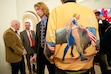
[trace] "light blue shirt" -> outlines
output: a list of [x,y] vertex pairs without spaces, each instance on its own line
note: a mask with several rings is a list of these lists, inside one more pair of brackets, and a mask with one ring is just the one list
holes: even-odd
[[47,22],[48,17],[45,18],[41,20],[41,24],[42,26],[42,22],[45,26],[46,28]]

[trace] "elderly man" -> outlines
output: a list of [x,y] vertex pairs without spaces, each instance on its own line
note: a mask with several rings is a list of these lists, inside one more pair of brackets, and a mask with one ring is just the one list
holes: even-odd
[[5,31],[3,36],[5,45],[6,55],[6,61],[11,65],[12,73],[13,74],[18,74],[18,73],[20,69],[21,74],[26,74],[25,71],[25,65],[23,55],[26,55],[27,53],[24,49],[23,44],[22,46],[22,42],[18,34],[17,33],[18,29],[19,31],[20,26],[20,22],[16,20],[12,20],[11,25],[11,27]]

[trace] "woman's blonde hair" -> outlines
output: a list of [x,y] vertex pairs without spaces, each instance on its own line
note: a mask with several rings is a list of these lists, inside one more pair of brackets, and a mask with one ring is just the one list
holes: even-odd
[[34,8],[37,7],[38,7],[43,10],[44,14],[47,16],[49,16],[49,10],[48,6],[44,3],[43,2],[39,2],[34,5]]

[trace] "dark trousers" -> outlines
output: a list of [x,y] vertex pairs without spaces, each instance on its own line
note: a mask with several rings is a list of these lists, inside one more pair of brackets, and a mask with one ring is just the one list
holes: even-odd
[[12,71],[12,74],[18,74],[19,71],[19,69],[21,74],[26,74],[25,70],[25,66],[24,57],[22,55],[22,60],[20,62],[14,63],[10,63]]
[[[27,64],[29,72],[31,72],[31,66],[30,61],[30,57],[34,55],[32,54],[27,54],[26,56]],[[32,66],[33,71],[35,71],[35,65],[33,63]]]
[[84,70],[74,71],[70,71],[58,69],[56,66],[55,70],[55,74],[89,74],[89,70]]
[[48,61],[43,53],[43,49],[42,47],[39,51],[39,53],[37,55],[37,74],[44,74],[45,69],[45,65],[46,65],[49,72],[49,74],[55,74],[55,65],[54,64],[50,64],[50,62]]
[[101,73],[103,74],[111,74],[111,70],[107,70],[103,72]]
[[[99,53],[98,52],[94,58],[94,62],[96,62],[100,64],[101,73],[102,72],[109,70],[108,69],[108,68],[107,55],[105,54]],[[91,70],[91,74],[95,74],[94,65],[93,66]]]
[[107,56],[108,64],[111,68],[111,53],[108,53]]

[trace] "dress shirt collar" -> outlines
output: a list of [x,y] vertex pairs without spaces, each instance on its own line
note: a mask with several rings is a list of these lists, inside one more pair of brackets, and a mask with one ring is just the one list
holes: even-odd
[[31,33],[31,30],[27,30],[26,28],[27,33],[28,32],[30,31]]
[[46,26],[47,21],[48,17],[47,17],[43,19],[42,18],[41,23],[44,22],[42,23]]
[[28,30],[26,29],[27,34],[29,35],[29,31],[31,34],[31,30]]
[[10,27],[15,33],[16,30],[14,28]]

